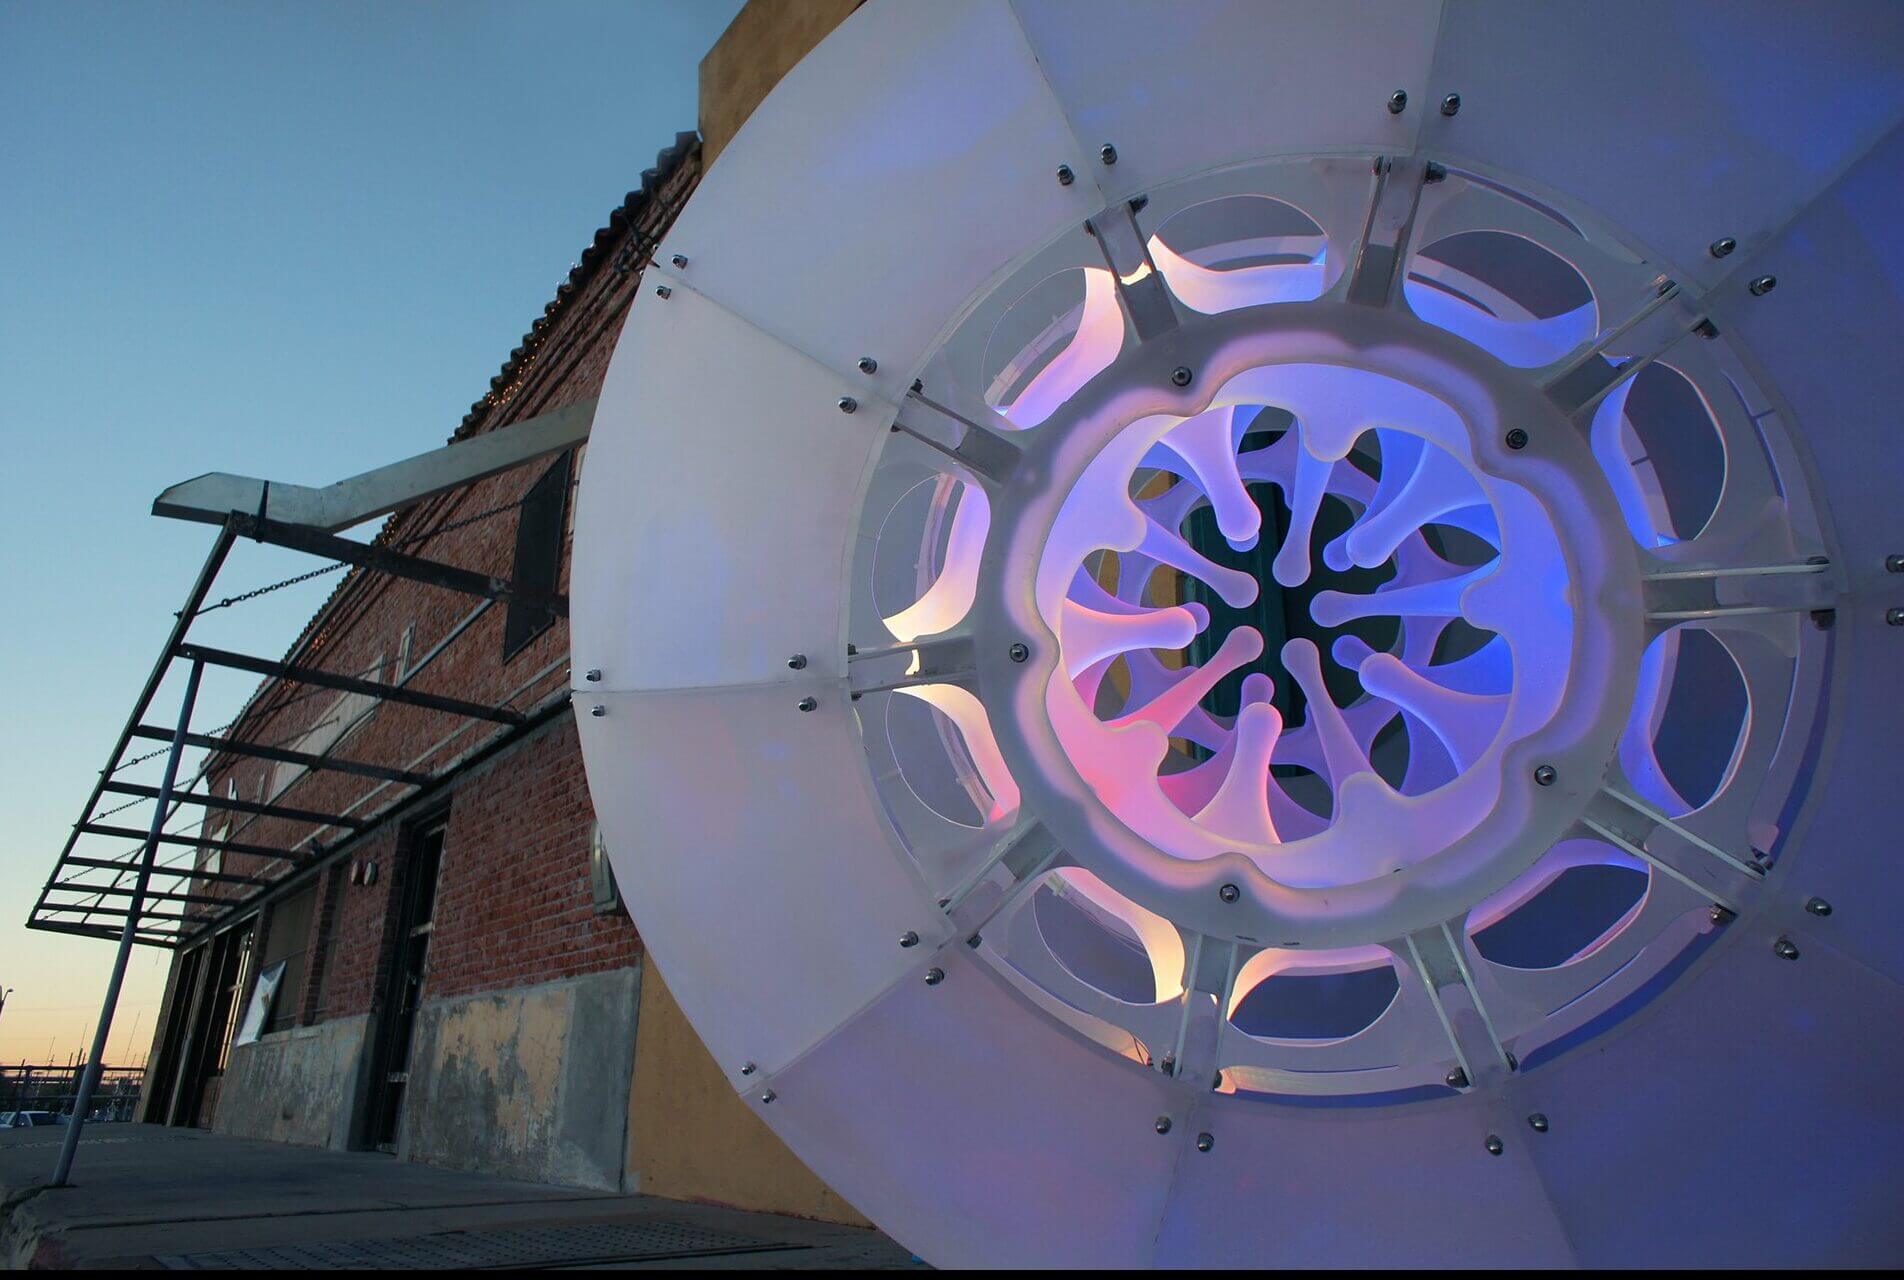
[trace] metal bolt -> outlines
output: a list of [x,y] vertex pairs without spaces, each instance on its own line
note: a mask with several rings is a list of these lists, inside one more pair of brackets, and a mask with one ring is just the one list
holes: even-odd
[[1202,1132],[1197,1136],[1196,1146],[1199,1151],[1206,1153],[1213,1149],[1214,1142],[1213,1135],[1208,1132]]
[[1443,116],[1451,117],[1457,114],[1461,106],[1461,96],[1457,93],[1451,93],[1444,97],[1440,105],[1440,111]]
[[1430,161],[1425,165],[1423,180],[1425,184],[1435,184],[1444,181],[1447,176],[1447,169],[1441,163]]
[[1149,196],[1141,194],[1130,199],[1126,202],[1130,212],[1134,215],[1140,213],[1148,206]]
[[1709,917],[1713,924],[1721,926],[1729,923],[1736,918],[1736,912],[1722,905],[1714,904],[1709,909]]
[[1786,937],[1780,937],[1775,943],[1773,949],[1775,954],[1781,958],[1788,960],[1796,960],[1800,954],[1798,947]]
[[1557,772],[1552,765],[1543,764],[1537,767],[1534,772],[1534,778],[1538,785],[1545,786],[1551,786],[1557,780]]
[[1529,442],[1529,436],[1526,430],[1519,428],[1515,428],[1508,431],[1505,436],[1505,443],[1510,450],[1523,450]]
[[746,1062],[739,1071],[744,1076],[751,1076],[757,1069],[756,1065],[752,1062]]
[[858,403],[854,397],[848,396],[841,396],[837,402],[837,406],[842,413],[851,414],[857,411]]
[[945,975],[943,969],[935,966],[928,969],[925,975],[925,981],[928,986],[936,986],[944,981]]
[[1490,1155],[1500,1156],[1504,1150],[1504,1145],[1501,1139],[1496,1135],[1491,1134],[1486,1137],[1485,1146]]
[[797,653],[791,656],[788,660],[787,664],[789,668],[796,671],[804,669],[807,665],[807,661],[806,655]]
[[1101,162],[1107,166],[1114,165],[1117,161],[1118,156],[1115,146],[1107,142],[1101,146],[1099,153]]
[[1755,296],[1762,296],[1771,291],[1776,285],[1777,281],[1774,275],[1765,275],[1752,280],[1748,286],[1749,292]]
[[908,930],[902,934],[899,941],[902,948],[911,948],[917,946],[919,939],[919,935],[914,931]]
[[1893,607],[1886,611],[1886,624],[1893,626],[1904,626],[1904,608]]
[[1155,1131],[1160,1135],[1168,1134],[1172,1128],[1172,1119],[1168,1116],[1159,1116],[1155,1122]]
[[1709,254],[1716,259],[1723,258],[1731,254],[1737,247],[1736,239],[1732,237],[1723,237],[1713,242],[1709,247]]
[[1060,165],[1056,172],[1057,179],[1060,185],[1067,187],[1073,184],[1075,177],[1073,170],[1067,165]]
[[658,285],[655,290],[656,296],[664,300],[671,297],[672,291],[670,287],[665,285]]
[[1904,554],[1892,554],[1886,556],[1885,565],[1886,570],[1891,573],[1904,573]]
[[590,682],[599,682],[602,678],[602,671],[599,669],[589,669],[585,674],[585,679]]
[[1024,643],[1014,643],[1009,647],[1008,654],[1013,663],[1023,663],[1027,661],[1029,656],[1029,649]]
[[1468,1087],[1469,1081],[1464,1069],[1457,1067],[1448,1072],[1444,1079],[1446,1083],[1450,1088],[1461,1089]]
[[1831,915],[1833,910],[1831,904],[1822,898],[1814,896],[1806,902],[1805,907],[1808,913],[1821,918]]
[[1709,318],[1703,318],[1693,327],[1693,331],[1701,337],[1708,340],[1717,338],[1719,333],[1716,324]]
[[1518,1072],[1519,1064],[1517,1056],[1511,1051],[1504,1051],[1504,1056],[1507,1068],[1511,1072]]
[[1192,381],[1192,370],[1186,366],[1179,366],[1172,371],[1171,382],[1178,387],[1185,387]]
[[857,362],[857,368],[863,374],[870,375],[876,372],[878,365],[875,358],[868,356],[861,356]]
[[591,716],[599,718],[603,717],[608,713],[605,705],[597,704],[591,707]]
[[770,1104],[776,1100],[777,1095],[773,1090],[769,1089],[764,1091],[759,1095],[759,1099],[762,1104]]
[[684,254],[676,253],[672,255],[670,260],[673,267],[677,269],[684,269],[689,265],[689,260]]
[[1393,92],[1388,100],[1387,107],[1390,114],[1399,115],[1405,110],[1408,102],[1408,95],[1405,90],[1398,89]]
[[811,696],[801,698],[797,705],[799,710],[803,712],[810,712],[817,708],[817,700]]
[[1550,1126],[1547,1116],[1542,1113],[1533,1113],[1528,1118],[1529,1125],[1536,1133],[1545,1133],[1549,1131]]
[[1233,883],[1226,883],[1219,888],[1219,899],[1225,903],[1232,904],[1240,898],[1240,888]]

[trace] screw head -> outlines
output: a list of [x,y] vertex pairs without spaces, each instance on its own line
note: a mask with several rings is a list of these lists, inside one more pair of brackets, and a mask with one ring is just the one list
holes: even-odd
[[1904,554],[1889,554],[1885,560],[1885,569],[1891,573],[1904,573]]
[[841,396],[836,403],[841,413],[851,414],[857,411],[858,403],[853,396]]
[[599,704],[591,706],[590,715],[597,718],[604,717],[607,713],[606,706]]
[[1508,431],[1505,436],[1505,444],[1509,449],[1517,451],[1524,449],[1529,441],[1528,431],[1517,427]]
[[1776,287],[1777,281],[1775,276],[1767,274],[1759,277],[1751,281],[1748,286],[1749,292],[1755,296],[1763,296]]
[[1198,1134],[1196,1145],[1198,1151],[1206,1153],[1213,1149],[1214,1141],[1213,1135],[1207,1131]]
[[1013,663],[1023,663],[1027,661],[1029,656],[1029,648],[1021,642],[1015,642],[1009,647],[1008,655]]
[[665,285],[658,285],[655,290],[655,295],[661,299],[665,300],[671,297],[672,291],[670,287]]
[[759,1096],[759,1101],[763,1104],[770,1104],[776,1100],[777,1095],[773,1090],[769,1089],[762,1092]]
[[1060,185],[1067,187],[1073,184],[1075,180],[1075,174],[1069,165],[1060,165],[1056,171],[1056,176]]
[[1550,1126],[1548,1118],[1544,1113],[1534,1113],[1528,1116],[1528,1124],[1536,1133],[1545,1133],[1549,1131]]
[[1443,98],[1440,104],[1440,111],[1443,116],[1451,117],[1457,114],[1461,106],[1461,96],[1457,93],[1450,93]]
[[1386,106],[1390,114],[1399,115],[1405,110],[1408,102],[1408,93],[1404,90],[1398,89],[1391,94]]
[[1904,608],[1893,607],[1888,609],[1886,613],[1886,621],[1889,626],[1904,626]]
[[743,1076],[750,1076],[756,1072],[757,1068],[753,1062],[747,1062],[741,1067],[740,1072]]
[[600,682],[602,678],[602,670],[591,668],[585,672],[585,679],[590,682]]
[[1505,1149],[1502,1141],[1497,1135],[1489,1134],[1486,1139],[1485,1147],[1489,1154],[1496,1156],[1501,1155]]
[[802,712],[810,712],[816,709],[817,705],[817,700],[811,696],[801,698],[797,704],[798,709]]
[[1538,785],[1545,787],[1553,785],[1557,778],[1557,771],[1552,765],[1543,764],[1534,769],[1534,778]]
[[857,368],[863,374],[870,375],[876,372],[878,367],[877,360],[870,356],[861,356],[857,362]]
[[1709,917],[1713,924],[1721,926],[1729,923],[1736,918],[1736,912],[1722,905],[1714,904],[1709,909]]
[[683,269],[687,267],[689,263],[689,259],[684,254],[676,253],[671,256],[670,262],[672,266],[677,269]]
[[1833,908],[1829,902],[1819,897],[1813,896],[1806,902],[1805,907],[1807,912],[1817,917],[1826,917],[1832,914]]
[[927,970],[925,976],[926,986],[937,986],[945,980],[945,974],[942,968],[935,966]]
[[1193,375],[1191,369],[1186,366],[1179,366],[1172,371],[1171,378],[1172,384],[1178,387],[1184,387],[1190,384]]
[[1462,1089],[1468,1087],[1468,1078],[1463,1068],[1457,1067],[1448,1072],[1445,1077],[1446,1084],[1451,1088]]
[[1709,254],[1716,259],[1723,258],[1731,254],[1737,247],[1736,239],[1728,236],[1715,240],[1709,247]]
[[790,669],[795,670],[803,670],[807,665],[808,661],[806,655],[802,654],[794,654],[788,659],[787,664]]
[[1107,142],[1100,147],[1099,156],[1102,163],[1107,166],[1113,165],[1117,162],[1118,154],[1114,145]]
[[1168,1134],[1171,1131],[1173,1123],[1171,1117],[1167,1116],[1160,1116],[1156,1119],[1154,1127],[1156,1132],[1160,1135]]
[[1447,176],[1447,171],[1444,165],[1431,161],[1425,165],[1423,180],[1425,184],[1434,184],[1444,181]]
[[1240,889],[1235,883],[1226,883],[1220,887],[1218,896],[1225,904],[1232,904],[1238,901],[1240,897]]
[[1781,958],[1794,961],[1799,958],[1800,950],[1789,938],[1781,937],[1775,943],[1773,949],[1775,954]]
[[914,931],[909,930],[901,934],[899,941],[899,945],[903,948],[912,948],[917,946],[919,942],[919,935]]

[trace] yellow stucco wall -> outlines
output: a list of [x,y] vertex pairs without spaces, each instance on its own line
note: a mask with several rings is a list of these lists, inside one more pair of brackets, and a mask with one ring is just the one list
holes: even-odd
[[643,972],[628,1125],[627,1189],[641,1193],[781,1213],[861,1226],[872,1225],[807,1169],[732,1090],[718,1065],[694,1032],[650,959]]
[[862,0],[750,0],[700,63],[699,112],[705,162],[711,164],[766,95],[795,64],[858,7]]

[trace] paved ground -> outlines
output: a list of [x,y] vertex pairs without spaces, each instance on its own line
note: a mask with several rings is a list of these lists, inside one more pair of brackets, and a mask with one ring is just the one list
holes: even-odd
[[0,1131],[0,1265],[56,1267],[375,1267],[415,1269],[520,1266],[641,1266],[792,1269],[917,1267],[905,1250],[874,1231],[657,1199],[596,1193],[441,1170],[371,1154],[323,1151],[153,1126],[118,1124],[89,1127],[81,1143],[70,1188],[46,1189],[63,1129]]

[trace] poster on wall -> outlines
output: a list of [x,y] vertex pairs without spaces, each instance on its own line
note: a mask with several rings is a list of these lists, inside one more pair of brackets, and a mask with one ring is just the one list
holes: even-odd
[[233,1044],[238,1045],[252,1044],[258,1040],[269,1017],[272,1003],[286,967],[286,962],[281,960],[274,963],[261,972]]

